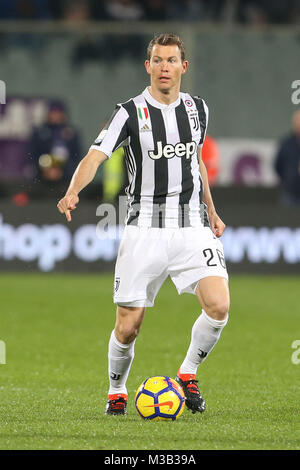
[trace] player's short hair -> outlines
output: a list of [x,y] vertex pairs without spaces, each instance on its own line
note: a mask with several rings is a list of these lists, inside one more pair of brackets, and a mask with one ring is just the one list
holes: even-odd
[[181,61],[183,62],[185,59],[185,50],[183,41],[182,41],[178,35],[171,33],[162,33],[164,34],[157,35],[151,40],[148,46],[147,51],[147,57],[149,61],[151,58],[152,50],[155,45],[161,45],[166,46],[173,45],[177,45],[180,51],[181,55]]

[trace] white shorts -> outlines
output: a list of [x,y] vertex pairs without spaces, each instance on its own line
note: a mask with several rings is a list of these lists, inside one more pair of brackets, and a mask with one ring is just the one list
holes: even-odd
[[219,239],[215,237],[209,227],[194,228],[190,227],[182,228],[143,228],[135,226],[126,226],[122,238],[116,263],[114,285],[114,303],[125,306],[146,307],[152,307],[159,290],[166,278],[170,276],[179,294],[186,293],[194,294],[199,280],[209,276],[216,276],[228,279],[222,243]]

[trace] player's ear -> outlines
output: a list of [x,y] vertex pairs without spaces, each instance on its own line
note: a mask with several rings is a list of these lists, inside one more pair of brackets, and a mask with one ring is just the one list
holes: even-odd
[[185,74],[189,65],[189,62],[186,60],[182,62],[182,74]]
[[145,62],[145,67],[148,74],[150,74],[150,61],[147,59]]

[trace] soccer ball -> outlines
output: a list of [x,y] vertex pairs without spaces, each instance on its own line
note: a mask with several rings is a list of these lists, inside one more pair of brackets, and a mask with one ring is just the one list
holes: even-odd
[[143,419],[156,421],[161,420],[175,421],[182,414],[185,406],[185,396],[181,386],[172,378],[165,376],[156,376],[148,378],[141,384],[136,393],[135,398],[135,404],[138,412]]

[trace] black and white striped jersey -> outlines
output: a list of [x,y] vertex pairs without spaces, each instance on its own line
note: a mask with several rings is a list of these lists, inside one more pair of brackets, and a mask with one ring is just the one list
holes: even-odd
[[111,118],[94,143],[90,148],[102,151],[109,158],[114,151],[120,147],[124,148],[129,180],[129,184],[126,190],[128,198],[128,206],[126,224],[136,225],[144,227],[195,227],[209,225],[204,203],[202,202],[203,186],[199,166],[197,149],[202,146],[206,132],[208,120],[208,109],[203,99],[186,93],[180,92],[178,99],[169,105],[163,104],[154,99],[146,87],[141,94],[117,106]]

